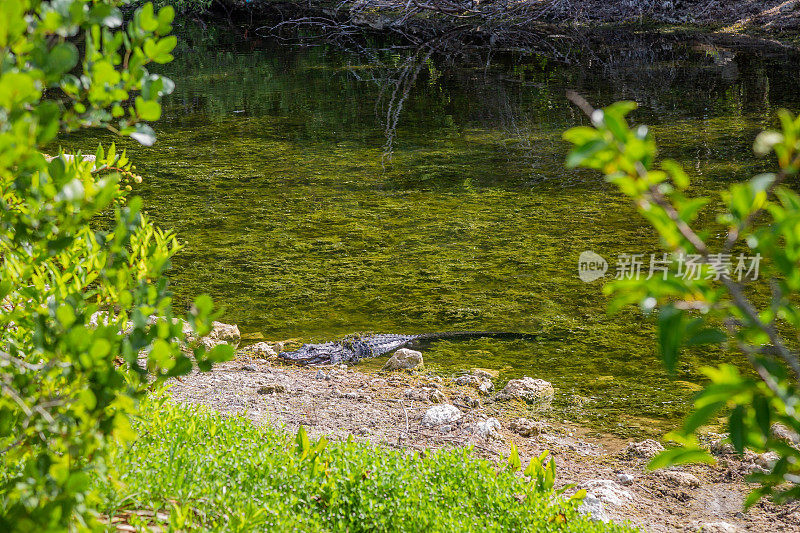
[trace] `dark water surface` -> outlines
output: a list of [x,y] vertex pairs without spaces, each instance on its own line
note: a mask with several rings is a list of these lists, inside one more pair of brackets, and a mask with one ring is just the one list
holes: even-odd
[[[473,367],[497,369],[502,380],[525,374],[553,381],[559,392],[555,407],[565,416],[624,433],[661,431],[677,421],[700,380],[699,364],[729,357],[713,352],[690,354],[672,379],[662,369],[655,348],[654,324],[634,310],[608,317],[601,281],[585,284],[577,276],[577,255],[591,249],[613,262],[619,253],[650,253],[658,250],[656,238],[627,202],[597,174],[565,170],[562,131],[584,120],[564,99],[564,89],[576,89],[598,106],[629,98],[642,104],[634,119],[651,125],[664,155],[681,160],[696,178],[693,193],[713,193],[770,165],[751,154],[755,133],[771,125],[778,107],[800,110],[799,58],[775,50],[723,48],[681,37],[628,39],[625,47],[596,45],[574,52],[570,65],[541,56],[500,54],[448,61],[407,62],[413,51],[372,49],[362,55],[325,47],[299,48],[268,43],[238,43],[224,36],[211,43],[185,37],[173,63],[162,70],[177,83],[157,129],[159,140],[151,149],[125,144],[147,182],[139,190],[153,219],[187,241],[171,278],[181,302],[206,291],[226,309],[222,320],[239,324],[243,332],[275,339],[327,340],[354,332],[419,332],[457,330],[500,330],[543,333],[541,341],[438,343],[426,355],[427,364],[444,372]],[[69,145],[92,151],[98,137],[70,139]]]

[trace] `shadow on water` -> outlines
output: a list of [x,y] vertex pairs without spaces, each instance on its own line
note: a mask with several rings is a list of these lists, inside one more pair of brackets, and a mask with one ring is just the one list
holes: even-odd
[[[625,200],[595,174],[565,170],[562,131],[584,120],[563,98],[566,88],[576,89],[598,106],[629,98],[641,103],[634,120],[651,124],[664,155],[682,161],[697,178],[692,192],[712,194],[727,182],[744,179],[771,164],[753,157],[750,145],[757,132],[773,123],[776,108],[800,109],[796,79],[800,58],[779,52],[718,47],[682,37],[632,36],[623,47],[594,42],[568,64],[542,55],[476,52],[472,58],[453,59],[375,43],[365,55],[328,47],[286,47],[268,41],[241,43],[222,35],[211,40],[186,32],[173,63],[162,68],[178,87],[165,104],[156,145],[150,149],[123,143],[147,180],[139,190],[152,217],[187,241],[171,276],[180,302],[206,291],[226,309],[222,320],[238,323],[244,332],[272,339],[328,340],[358,331],[417,332],[460,330],[499,330],[542,333],[541,342],[482,340],[436,344],[425,354],[428,364],[445,372],[472,367],[495,368],[503,379],[527,374],[551,380],[559,391],[555,409],[567,416],[621,433],[659,432],[682,416],[699,379],[699,364],[732,357],[714,352],[688,354],[675,377],[666,376],[655,353],[653,324],[633,309],[609,318],[601,282],[582,283],[577,276],[577,257],[583,250],[593,250],[613,262],[619,253],[656,253],[659,243]],[[68,138],[64,146],[89,150],[107,135]]]

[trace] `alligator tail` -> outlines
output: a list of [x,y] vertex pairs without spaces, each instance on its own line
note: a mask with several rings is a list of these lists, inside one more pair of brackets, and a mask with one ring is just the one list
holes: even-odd
[[415,337],[414,341],[427,342],[438,340],[464,340],[480,338],[492,338],[504,340],[534,340],[538,338],[537,334],[512,332],[492,331],[456,331],[452,332],[442,332],[421,334]]

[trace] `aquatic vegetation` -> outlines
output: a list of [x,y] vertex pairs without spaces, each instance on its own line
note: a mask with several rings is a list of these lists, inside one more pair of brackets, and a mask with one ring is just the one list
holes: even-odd
[[[502,379],[531,374],[557,384],[556,410],[625,433],[636,418],[652,433],[674,424],[687,408],[692,391],[678,385],[661,369],[652,346],[654,325],[632,313],[609,319],[600,282],[585,284],[576,276],[579,253],[592,249],[610,261],[612,275],[617,254],[658,252],[658,242],[638,219],[626,199],[592,173],[563,170],[567,148],[560,133],[580,119],[562,97],[565,87],[579,88],[599,103],[633,94],[644,104],[636,117],[651,124],[665,155],[686,162],[700,177],[693,186],[713,192],[726,180],[749,176],[762,164],[750,154],[750,144],[774,105],[800,108],[800,96],[791,90],[796,57],[767,58],[746,50],[715,57],[674,40],[638,56],[635,50],[614,59],[568,66],[539,57],[500,56],[487,68],[485,63],[454,65],[437,59],[422,71],[403,108],[391,158],[385,157],[385,93],[392,90],[392,67],[401,64],[403,51],[375,50],[367,57],[323,47],[308,49],[218,41],[209,46],[192,34],[183,34],[175,64],[163,70],[176,81],[177,90],[166,104],[155,147],[128,149],[149,179],[137,189],[154,221],[177,232],[186,247],[176,259],[172,290],[185,302],[206,291],[227,308],[223,319],[273,339],[331,340],[357,331],[405,333],[496,329],[543,333],[540,342],[476,341],[434,345],[425,357],[445,372],[469,365],[502,369]],[[702,379],[691,353],[675,379],[695,383]],[[95,146],[98,136],[75,136],[70,146]],[[590,398],[580,410],[569,399],[574,395]]]

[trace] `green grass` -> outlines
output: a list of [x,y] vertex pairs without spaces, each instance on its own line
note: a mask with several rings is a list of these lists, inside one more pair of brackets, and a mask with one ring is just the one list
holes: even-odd
[[308,442],[269,428],[258,427],[241,417],[225,417],[210,411],[176,406],[162,397],[146,402],[135,425],[140,435],[134,442],[114,448],[108,461],[109,474],[96,482],[107,515],[124,515],[126,510],[163,511],[174,529],[235,531],[628,531],[626,527],[591,522],[576,511],[577,500],[568,501],[551,490],[542,490],[522,476],[471,455],[468,450],[433,451],[422,456],[418,452],[390,450],[359,443]]

